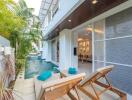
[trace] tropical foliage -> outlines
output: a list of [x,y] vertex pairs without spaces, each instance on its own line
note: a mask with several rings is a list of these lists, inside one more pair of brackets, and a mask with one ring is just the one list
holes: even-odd
[[22,66],[24,66],[24,63],[23,62],[26,57],[32,49],[32,42],[36,43],[37,44],[41,37],[40,36],[39,25],[39,21],[37,17],[38,16],[33,15],[33,10],[35,9],[31,8],[28,8],[24,0],[19,0],[18,4],[14,6],[13,7],[13,11],[14,11],[16,16],[20,18],[24,21],[24,27],[18,30],[15,30],[11,31],[11,33],[9,37],[9,39],[11,43],[12,47],[16,48],[15,49],[17,62],[16,62],[19,67]]
[[[25,62],[26,58],[29,53],[29,52],[33,50],[32,46],[32,42],[33,43],[37,45],[38,45],[41,38],[41,33],[39,29],[39,20],[37,16],[33,15],[33,8],[28,8],[24,0],[19,0],[19,2],[17,3],[13,2],[13,0],[0,0],[0,35],[10,40],[10,43],[13,48],[15,48],[16,67],[17,74],[19,72],[22,67],[24,67]],[[13,100],[13,94],[12,96],[13,91],[12,90],[5,87],[5,80],[6,78],[1,75],[0,76],[0,100]],[[8,71],[6,71],[10,74],[12,73],[12,69],[11,71],[10,68],[9,63],[6,63]]]
[[24,66],[26,58],[29,53],[32,49],[32,43],[35,43],[37,45],[39,40],[41,39],[41,33],[39,29],[39,21],[37,17],[38,16],[33,15],[33,8],[28,8],[24,0],[19,0],[19,2],[17,4],[15,3],[11,0],[0,0],[0,35],[1,35],[6,38],[10,40],[10,43],[13,48],[15,48],[16,68],[17,67],[16,69],[19,69]]
[[25,23],[24,20],[20,19],[22,18],[17,16],[13,13],[13,9],[12,11],[14,5],[16,5],[10,0],[0,0],[0,35],[5,36],[3,37],[9,38],[11,32],[15,30],[19,30],[23,27]]

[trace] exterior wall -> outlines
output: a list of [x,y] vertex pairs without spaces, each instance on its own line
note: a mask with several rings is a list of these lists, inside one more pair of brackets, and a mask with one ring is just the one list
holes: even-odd
[[[102,21],[94,22],[93,27],[94,25],[94,29],[104,30],[104,34],[98,34],[94,31],[94,67],[94,71],[98,68],[99,68],[106,65],[113,65],[115,66],[113,70],[109,75],[109,77],[112,81],[112,84],[116,87],[126,92],[131,95],[132,95],[132,73],[131,75],[132,69],[132,61],[131,63],[132,55],[132,49],[131,51],[132,45],[132,27],[131,29],[132,23],[132,7],[106,18],[104,24],[105,22],[104,26],[103,23],[99,25],[100,22]],[[129,98],[131,98],[130,95]],[[101,27],[102,25],[102,29]]]
[[55,40],[51,40],[51,57],[52,61],[57,63],[57,40],[58,38],[53,39]]
[[56,27],[56,25],[62,21],[62,18],[63,20],[65,16],[68,16],[68,14],[75,5],[79,2],[85,1],[83,0],[67,0],[65,4],[65,0],[59,0],[59,8],[57,12],[52,19],[48,24],[47,26],[43,31],[44,34],[46,34],[52,30],[52,29]]
[[[67,0],[65,4],[64,5],[65,0],[59,0],[59,8],[57,12],[51,20],[49,23],[47,18],[46,20],[47,24],[46,22],[47,27],[43,27],[45,25],[42,25],[43,37],[44,36],[50,32],[55,26],[56,28],[56,25],[60,23],[67,15],[68,17],[68,13],[71,12],[71,9],[75,8],[76,5],[81,4],[81,2],[85,1],[83,0]],[[47,44],[49,43],[46,41],[44,41],[44,43],[42,55],[42,59],[47,59],[51,61],[51,49],[48,48],[51,48],[51,43]],[[47,56],[50,55],[50,57]]]
[[5,38],[1,36],[0,37],[0,46],[10,46],[10,44],[9,40],[8,40]]
[[47,57],[47,61],[51,61],[51,41],[48,41],[48,50]]
[[[113,65],[115,66],[113,70],[109,75],[109,76],[112,80],[112,84],[116,87],[126,92],[131,95],[132,95],[132,73],[131,75],[132,69],[132,61],[131,63],[132,55],[132,49],[131,51],[132,45],[132,27],[131,29],[132,23],[132,7],[106,18],[104,19],[106,20],[101,20],[97,21],[92,24],[93,28],[93,44],[92,44],[94,48],[93,52],[94,56],[93,60],[94,65],[93,66],[93,71],[94,71],[98,68],[102,67],[106,65]],[[71,38],[74,40],[73,44],[73,48],[77,46],[76,38],[77,40],[77,35]],[[76,61],[72,61],[75,62],[77,65],[77,57],[73,55],[72,59],[76,60]]]
[[44,41],[43,44],[43,50],[42,55],[42,59],[46,59],[46,61],[51,61],[51,41]]
[[115,65],[115,67],[111,74],[109,76],[113,81],[113,85],[127,92],[132,95],[132,7],[126,10],[116,14],[107,18],[106,19],[106,34],[105,38],[106,46],[106,65],[111,64]]
[[47,42],[45,41],[43,42],[42,53],[42,59],[45,59],[46,58],[47,46]]

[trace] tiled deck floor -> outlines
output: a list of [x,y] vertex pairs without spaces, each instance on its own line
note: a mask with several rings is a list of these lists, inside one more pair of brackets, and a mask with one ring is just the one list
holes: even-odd
[[[16,90],[17,96],[15,94],[15,100],[35,100],[35,96],[34,83],[34,79],[32,78],[30,79],[17,79],[14,87],[15,92]],[[101,95],[101,100],[120,100],[118,96],[116,95],[114,95],[110,92],[105,93],[107,94]],[[88,98],[88,96],[87,96],[80,91],[78,89],[79,95],[81,100],[90,100],[92,99]],[[56,100],[72,100],[66,95],[62,97]],[[85,87],[85,89],[89,90],[91,93],[92,91],[89,87]],[[73,93],[74,95],[74,91],[72,91]],[[97,89],[99,89],[98,87]]]
[[78,66],[78,70],[81,72],[85,72],[88,77],[92,71],[92,63],[83,63],[79,62]]
[[34,82],[33,78],[29,79],[25,79],[27,80],[23,79],[17,79],[14,87],[14,91],[16,91],[15,100],[35,100],[35,95],[34,86]]
[[[20,73],[20,74],[17,79],[15,83],[14,90],[16,95],[14,95],[15,99],[16,100],[36,100],[35,97],[35,90],[34,86],[35,87],[34,83],[35,83],[33,78],[29,79],[24,79],[24,68]],[[92,64],[90,63],[85,64],[87,63],[81,63],[78,65],[82,67],[79,67],[79,70],[80,72],[84,72],[88,75],[86,76],[90,75],[90,74],[92,70]],[[113,93],[107,92],[106,94],[101,96],[101,100],[121,100],[115,95],[110,95]],[[81,100],[91,100],[91,99],[80,91],[78,89],[79,95]],[[56,100],[72,100],[66,95],[62,97]],[[90,88],[86,87],[87,90],[90,90]],[[74,92],[73,93],[74,95]]]
[[[15,86],[15,88],[14,88],[17,92],[17,96],[15,96],[16,100],[35,100],[35,94],[34,87],[34,83],[33,79],[30,79],[26,80],[17,80]],[[118,96],[116,95],[114,95],[110,92],[109,92],[105,93],[105,94],[101,96],[101,100],[120,100]],[[80,99],[83,100],[92,100],[89,98],[84,94],[80,91],[78,91],[80,96]],[[71,100],[66,94],[65,96],[58,99],[56,100]],[[87,90],[91,90],[92,91],[89,87],[86,87]]]

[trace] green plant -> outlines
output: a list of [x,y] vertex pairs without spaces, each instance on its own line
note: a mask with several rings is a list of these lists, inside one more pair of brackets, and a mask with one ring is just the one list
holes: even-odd
[[20,69],[20,67],[24,67],[24,63],[23,62],[26,58],[28,54],[32,51],[32,43],[36,43],[34,44],[38,45],[41,38],[41,31],[39,29],[40,25],[39,20],[37,16],[33,15],[33,8],[28,8],[24,0],[19,0],[18,4],[16,4],[11,0],[0,0],[0,34],[1,35],[5,37],[10,40],[10,43],[13,48],[15,48],[15,52],[16,64],[17,67],[16,68]]
[[[30,52],[33,48],[32,47],[32,43],[34,43],[38,45],[39,42],[37,41],[40,41],[42,35],[40,30],[39,29],[40,26],[38,16],[37,18],[34,14],[33,16],[33,8],[28,8],[24,0],[19,0],[19,3],[17,4],[14,3],[13,0],[0,0],[0,35],[1,35],[6,38],[10,40],[10,43],[13,48],[15,48],[16,67],[16,74],[18,74],[20,70],[24,67],[25,67],[26,58]],[[1,75],[0,73],[0,100],[11,100],[15,99],[13,97],[14,92],[13,90],[8,88],[9,87],[5,87],[6,80],[12,72],[12,70],[10,65],[7,61],[6,63],[6,70],[4,74],[5,75]],[[7,56],[6,61],[10,59],[7,59],[10,57],[8,57]],[[28,24],[32,22],[34,22],[30,25]],[[5,76],[7,77],[2,77]]]
[[12,0],[0,0],[0,35],[2,35],[4,37],[8,39],[10,35],[11,32],[15,30],[21,30],[19,29],[23,28],[24,24],[25,24],[24,20],[20,17],[16,16],[13,10],[13,8],[15,5]]

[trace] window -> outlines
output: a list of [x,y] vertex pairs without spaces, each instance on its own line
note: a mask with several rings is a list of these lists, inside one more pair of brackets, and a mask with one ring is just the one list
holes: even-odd
[[94,30],[93,28],[94,32],[94,58],[95,70],[99,68],[104,66],[105,56],[104,58],[105,55],[104,54],[105,50],[104,52],[105,45],[104,40],[104,35],[105,21],[103,20],[101,20],[94,23]]

